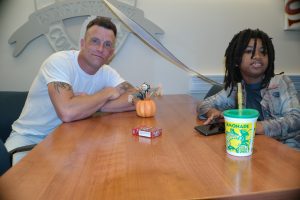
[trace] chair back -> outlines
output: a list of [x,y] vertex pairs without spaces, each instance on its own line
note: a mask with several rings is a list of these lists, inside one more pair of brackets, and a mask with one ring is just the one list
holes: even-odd
[[214,95],[223,89],[223,86],[221,85],[213,85],[207,93],[205,97],[203,98],[205,99],[209,97]]
[[10,134],[12,130],[11,126],[14,121],[18,118],[22,110],[26,100],[28,93],[27,91],[22,92],[8,91],[0,91],[0,138],[2,141],[4,143]]
[[1,139],[0,141],[0,176],[2,176],[11,166],[11,159],[10,155],[7,151],[6,147],[5,147],[3,142],[2,141]]

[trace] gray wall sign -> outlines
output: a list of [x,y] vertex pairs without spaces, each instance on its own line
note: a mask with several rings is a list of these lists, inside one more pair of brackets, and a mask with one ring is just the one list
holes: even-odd
[[[112,18],[118,29],[118,35],[117,39],[116,50],[123,44],[129,34],[130,30],[125,27],[103,2],[102,0],[35,0],[35,11],[29,17],[28,21],[16,30],[11,36],[8,41],[11,44],[15,43],[15,48],[13,54],[14,56],[18,56],[25,48],[28,44],[36,38],[42,35],[45,35],[51,46],[55,51],[74,49],[79,49],[79,42],[71,39],[67,33],[63,21],[70,18],[86,16],[104,16]],[[149,20],[144,17],[143,11],[135,7],[136,3],[136,0],[132,0],[128,3],[124,3],[126,0],[119,1],[115,0],[109,0],[128,17],[133,20],[141,26],[154,37],[157,37],[157,34],[164,34],[163,30]],[[82,26],[86,25],[87,21]]]

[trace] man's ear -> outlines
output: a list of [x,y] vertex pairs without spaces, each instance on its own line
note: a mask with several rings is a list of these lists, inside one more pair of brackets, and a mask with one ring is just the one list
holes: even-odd
[[115,48],[113,48],[110,50],[110,54],[107,60],[107,64],[111,62],[115,55],[114,52],[115,52]]
[[112,57],[114,55],[115,49],[116,48],[112,48],[110,51],[110,57]]
[[80,40],[80,44],[81,50],[85,44],[85,42],[83,38]]

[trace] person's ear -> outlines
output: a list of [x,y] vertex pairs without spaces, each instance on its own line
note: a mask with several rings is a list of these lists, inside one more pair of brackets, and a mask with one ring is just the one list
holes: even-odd
[[82,38],[80,41],[80,45],[81,49],[84,47],[85,43],[84,39]]
[[112,48],[109,53],[109,56],[107,60],[107,63],[110,63],[112,60],[115,54],[114,55],[115,50],[116,49]]
[[114,46],[113,48],[111,48],[109,53],[109,57],[112,57],[113,53],[114,55],[115,50]]

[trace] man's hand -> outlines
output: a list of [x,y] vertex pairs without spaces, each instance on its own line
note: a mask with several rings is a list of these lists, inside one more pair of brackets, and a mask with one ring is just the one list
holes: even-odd
[[122,93],[121,92],[118,88],[110,87],[106,87],[108,88],[104,88],[101,92],[105,92],[105,93],[109,94],[109,96],[108,100],[114,100],[120,97]]
[[106,112],[118,112],[134,110],[135,108],[135,106],[131,104],[133,103],[128,102],[128,96],[133,93],[137,92],[137,91],[132,85],[127,82],[123,82],[114,88],[115,90],[114,92],[112,91],[109,92],[113,92],[111,98],[101,107],[101,111]]

